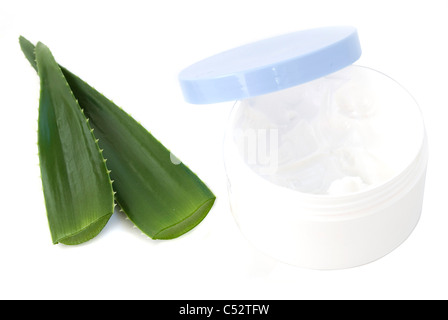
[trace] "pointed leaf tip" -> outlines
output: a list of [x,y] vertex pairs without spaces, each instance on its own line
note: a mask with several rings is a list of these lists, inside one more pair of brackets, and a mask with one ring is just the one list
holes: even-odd
[[21,49],[24,54],[26,58],[37,73],[37,64],[35,56],[35,46],[28,40],[25,37],[21,36],[19,38],[19,42]]

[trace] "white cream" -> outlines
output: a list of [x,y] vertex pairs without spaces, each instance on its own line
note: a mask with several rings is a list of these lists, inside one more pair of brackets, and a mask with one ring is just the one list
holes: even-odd
[[351,66],[328,76],[285,90],[241,101],[234,114],[232,128],[234,142],[238,148],[238,152],[248,166],[256,173],[274,184],[305,193],[335,195],[343,195],[366,190],[386,182],[404,170],[419,152],[424,134],[424,129],[420,113],[411,97],[396,82],[380,73],[364,67]]

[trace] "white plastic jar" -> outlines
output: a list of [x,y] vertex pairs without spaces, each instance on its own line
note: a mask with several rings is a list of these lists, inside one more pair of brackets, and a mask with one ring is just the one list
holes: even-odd
[[339,269],[363,265],[384,256],[400,245],[410,234],[418,222],[421,213],[428,153],[426,134],[420,110],[411,95],[395,81],[383,74],[369,68],[351,65],[360,57],[361,51],[356,29],[351,27],[333,27],[301,31],[257,42],[225,52],[199,62],[182,71],[179,77],[185,98],[192,103],[209,103],[237,100],[231,114],[225,139],[225,161],[231,210],[242,232],[251,243],[261,251],[283,262],[312,269]]

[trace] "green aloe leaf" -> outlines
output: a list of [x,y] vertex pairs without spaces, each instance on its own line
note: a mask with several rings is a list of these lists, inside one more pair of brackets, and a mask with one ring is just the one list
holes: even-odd
[[[88,118],[106,158],[111,177],[114,181],[114,188],[116,192],[116,199],[121,208],[140,230],[154,239],[170,239],[175,238],[192,229],[204,219],[214,204],[215,196],[210,190],[188,167],[181,163],[171,161],[171,153],[141,125],[120,108],[89,85],[66,69],[61,67],[66,79],[85,114]],[[33,53],[33,45],[21,37],[21,45],[26,57],[35,68]]]
[[187,167],[182,163],[172,163],[171,158],[171,153],[142,126],[136,121],[104,96],[67,70],[63,69],[65,75],[73,91],[95,131],[95,135],[100,139],[100,147],[104,148],[104,155],[108,160],[108,166],[111,170],[111,177],[114,181],[114,187],[118,204],[136,226],[153,239],[170,239],[180,236],[194,227],[204,219],[215,201],[215,197],[206,185]]
[[49,49],[43,43],[38,43],[35,49],[36,65],[39,72],[41,89],[40,96],[38,128],[38,138],[39,156],[43,188],[49,224],[53,242],[73,245],[82,243],[95,237],[104,227],[113,213],[114,201],[112,185],[105,162],[89,126],[60,68],[54,59]]

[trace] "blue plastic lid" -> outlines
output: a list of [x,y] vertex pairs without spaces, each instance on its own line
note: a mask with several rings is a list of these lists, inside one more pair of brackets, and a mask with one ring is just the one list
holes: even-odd
[[327,75],[354,63],[362,55],[357,30],[353,27],[345,26],[311,29],[283,35],[256,42],[232,49],[200,61],[184,69],[179,75],[179,79],[185,101],[196,104],[204,104],[235,100],[261,95],[295,86]]

